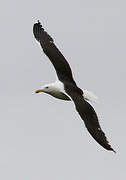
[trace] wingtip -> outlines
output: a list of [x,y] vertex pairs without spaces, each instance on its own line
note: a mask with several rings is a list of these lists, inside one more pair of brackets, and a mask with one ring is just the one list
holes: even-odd
[[34,25],[38,25],[42,27],[41,23],[38,19],[36,23],[34,23]]
[[113,149],[110,150],[113,151],[116,155],[116,151]]
[[108,149],[107,150],[113,151],[116,155],[116,151],[111,147]]
[[50,43],[54,42],[53,41],[53,38],[45,31],[40,21],[38,19],[37,21],[33,26],[33,33],[37,41],[40,42],[41,40],[41,44]]
[[38,19],[37,22],[37,24],[41,25],[41,23]]

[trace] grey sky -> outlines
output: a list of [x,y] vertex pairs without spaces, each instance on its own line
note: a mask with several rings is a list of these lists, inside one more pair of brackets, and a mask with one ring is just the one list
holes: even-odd
[[[1,2],[0,11],[0,21],[1,25],[0,32],[0,42],[1,46],[0,61],[0,81],[1,85],[0,102],[1,109],[0,118],[0,179],[5,180],[50,180],[82,180],[84,179],[89,180],[94,179],[101,180],[111,179],[117,180],[126,178],[126,154],[126,144],[125,140],[126,136],[125,128],[126,124],[125,118],[126,96],[126,84],[125,80],[126,76],[126,5],[126,1],[108,0],[104,1],[96,0],[88,0],[84,1],[80,0],[67,0],[61,1],[57,0],[21,1],[11,0],[13,1],[5,1]],[[80,87],[93,91],[100,99],[100,104],[92,104],[98,114],[101,125],[111,145],[117,152],[117,154],[104,150],[101,146],[94,141],[87,131],[81,119],[75,110],[73,103],[58,100],[46,94],[35,95],[33,92],[44,84],[49,83],[55,80],[55,72],[49,60],[43,53],[34,38],[32,32],[32,26],[39,18],[45,28],[54,39],[57,45],[69,62],[73,70],[75,79]]]

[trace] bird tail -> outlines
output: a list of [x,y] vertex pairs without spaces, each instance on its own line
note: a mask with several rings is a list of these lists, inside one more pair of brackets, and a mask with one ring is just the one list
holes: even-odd
[[97,96],[92,92],[85,90],[83,90],[84,95],[83,93],[83,95],[85,100],[92,102],[99,103],[99,100]]

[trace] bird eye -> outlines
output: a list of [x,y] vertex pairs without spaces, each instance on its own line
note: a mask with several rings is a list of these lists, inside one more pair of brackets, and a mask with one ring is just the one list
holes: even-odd
[[46,89],[50,88],[48,87],[47,85]]

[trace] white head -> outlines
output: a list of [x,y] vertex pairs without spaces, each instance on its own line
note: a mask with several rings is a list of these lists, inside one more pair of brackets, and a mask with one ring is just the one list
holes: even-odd
[[42,88],[35,91],[35,93],[38,93],[43,92],[51,95],[59,99],[68,100],[70,100],[70,98],[65,94],[64,87],[63,83],[62,83],[58,81],[55,82],[44,86]]
[[64,91],[64,87],[63,83],[59,82],[61,81],[56,81],[56,82],[49,84],[46,85],[42,87],[42,88],[35,91],[36,93],[43,92],[50,94],[52,94],[53,92],[53,94],[57,92],[63,92]]
[[46,84],[48,85],[44,85],[41,89],[36,90],[35,93],[39,93],[42,92],[46,93],[51,94],[52,91],[55,91],[55,88],[53,84]]

